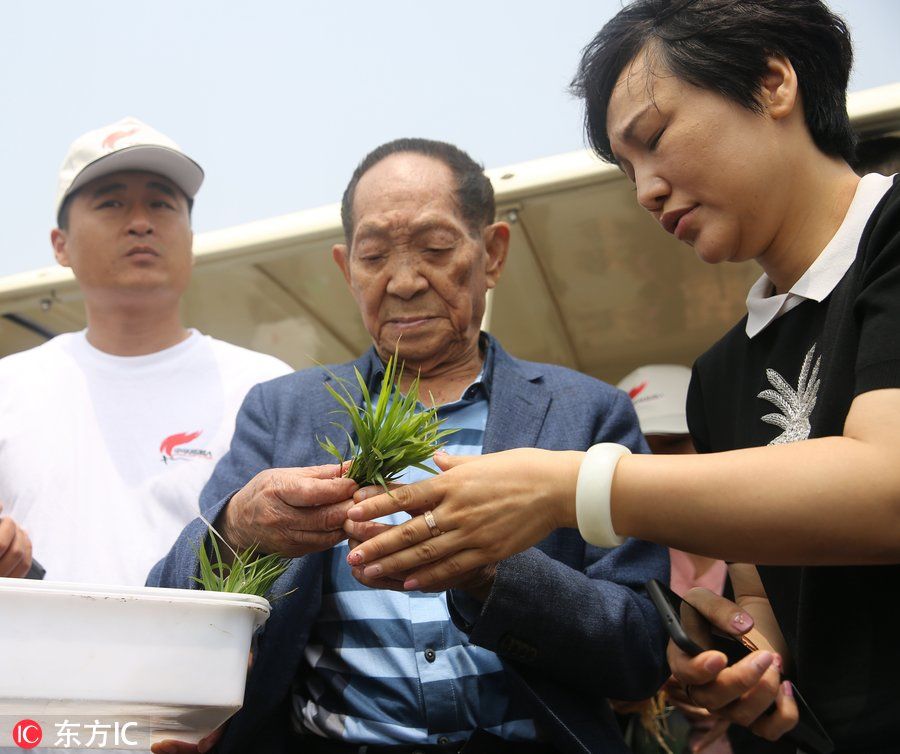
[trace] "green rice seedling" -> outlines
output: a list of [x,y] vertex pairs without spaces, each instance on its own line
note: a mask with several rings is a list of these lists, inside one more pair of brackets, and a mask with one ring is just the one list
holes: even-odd
[[[239,553],[232,549],[212,525],[201,516],[208,527],[213,559],[202,544],[197,551],[200,575],[192,578],[205,590],[248,594],[262,597],[266,597],[275,582],[285,571],[291,561],[276,554],[257,556],[258,545],[254,544]],[[223,560],[218,540],[222,541],[231,552],[233,559],[229,562]]]
[[436,472],[423,464],[443,445],[442,439],[457,430],[440,428],[443,420],[438,418],[434,407],[418,412],[419,376],[414,379],[405,396],[401,393],[398,383],[404,367],[397,368],[396,352],[387,362],[378,397],[374,402],[362,375],[355,368],[355,374],[362,396],[361,406],[357,404],[345,381],[332,374],[341,391],[328,384],[324,385],[340,406],[335,412],[346,414],[350,418],[352,434],[336,421],[332,423],[347,434],[350,449],[346,455],[328,437],[319,445],[342,463],[349,458],[351,462],[345,474],[362,486],[377,484],[385,488],[408,467],[413,467],[432,473]]

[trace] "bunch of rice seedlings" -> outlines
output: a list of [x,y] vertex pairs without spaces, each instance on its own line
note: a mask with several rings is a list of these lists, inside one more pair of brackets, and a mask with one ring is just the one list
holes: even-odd
[[[197,552],[200,566],[200,576],[191,577],[201,585],[204,590],[247,594],[264,597],[268,594],[276,580],[284,573],[291,561],[275,553],[257,557],[258,544],[253,545],[239,553],[232,549],[212,525],[201,516],[209,528],[213,559],[211,560],[206,547],[201,545]],[[222,541],[231,552],[233,559],[230,563],[223,561],[218,541]]]
[[[419,378],[418,374],[404,397],[397,384],[404,365],[397,370],[397,353],[387,363],[377,400],[373,401],[364,379],[358,370],[354,370],[362,395],[362,405],[357,405],[345,381],[332,375],[342,392],[328,384],[324,385],[341,407],[335,411],[349,415],[353,431],[353,435],[337,422],[332,423],[344,431],[349,441],[349,458],[351,462],[346,475],[362,486],[378,484],[384,488],[410,466],[432,473],[437,473],[423,464],[445,443],[440,441],[456,429],[443,430],[434,407],[417,413]],[[319,441],[320,446],[343,463],[347,458],[327,436],[325,441]]]

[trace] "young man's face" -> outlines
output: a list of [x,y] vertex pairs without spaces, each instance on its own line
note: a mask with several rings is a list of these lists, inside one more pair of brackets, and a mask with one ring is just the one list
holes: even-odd
[[508,226],[500,222],[486,227],[474,238],[457,204],[454,173],[440,160],[418,154],[401,153],[387,157],[364,173],[357,186],[353,203],[354,233],[351,246],[337,245],[333,256],[343,272],[362,315],[363,321],[382,357],[390,356],[399,345],[399,354],[409,365],[427,370],[470,351],[477,341],[487,290],[496,284],[505,258],[509,235]]
[[150,295],[168,299],[181,296],[189,282],[192,264],[192,235],[188,202],[182,191],[165,177],[148,172],[129,171],[115,173],[98,178],[82,187],[69,201],[67,230],[57,229],[50,235],[59,264],[71,267],[88,300],[111,299],[120,296]]
[[738,261],[755,258],[766,251],[777,233],[790,197],[785,175],[792,145],[780,120],[751,111],[718,94],[683,82],[652,57],[645,50],[624,68],[611,97],[607,113],[607,129],[614,154],[629,179],[635,183],[638,202],[654,216],[666,230],[693,248],[705,262]]

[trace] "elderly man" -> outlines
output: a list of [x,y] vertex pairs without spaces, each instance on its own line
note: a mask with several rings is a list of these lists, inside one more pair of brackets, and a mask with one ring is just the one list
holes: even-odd
[[41,346],[0,359],[0,498],[9,517],[0,521],[0,575],[23,576],[30,564],[30,552],[19,527],[25,527],[33,540],[35,557],[46,569],[48,578],[65,581],[139,585],[185,525],[197,515],[199,494],[219,457],[228,449],[237,411],[251,386],[291,371],[275,358],[231,345],[184,327],[178,306],[193,270],[191,208],[204,171],[169,138],[131,117],[82,135],[71,146],[60,170],[55,210],[58,222],[50,237],[58,264],[71,268],[84,297],[87,329],[59,335]]
[[[493,189],[478,164],[452,144],[406,138],[377,147],[357,168],[344,195],[342,214],[347,243],[335,246],[332,253],[352,292],[375,346],[353,363],[327,370],[311,369],[254,388],[242,408],[232,446],[205,489],[200,503],[235,548],[258,542],[263,550],[298,557],[273,592],[287,594],[275,602],[248,681],[244,708],[230,721],[219,744],[222,752],[572,752],[625,750],[605,697],[638,699],[653,693],[664,678],[663,630],[642,587],[648,577],[667,578],[665,550],[636,540],[609,551],[586,546],[575,530],[558,532],[530,551],[477,572],[460,574],[439,593],[403,592],[402,582],[370,580],[348,567],[345,526],[353,537],[365,536],[345,520],[356,485],[339,474],[316,440],[334,433],[334,403],[323,386],[332,376],[351,379],[356,366],[372,391],[377,389],[387,359],[397,347],[407,369],[400,388],[421,374],[420,395],[431,395],[445,426],[460,430],[449,437],[449,452],[471,454],[523,446],[579,450],[601,441],[623,442],[638,451],[645,448],[628,396],[599,381],[563,368],[514,360],[493,338],[480,332],[486,293],[499,279],[509,246],[509,226],[494,222]],[[151,575],[150,585],[191,587],[206,526],[195,521]],[[409,483],[425,475],[413,470],[401,480]]]

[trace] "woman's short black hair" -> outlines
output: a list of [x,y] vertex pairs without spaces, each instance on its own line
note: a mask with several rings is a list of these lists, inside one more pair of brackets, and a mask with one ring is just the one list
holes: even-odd
[[353,221],[352,214],[355,191],[358,183],[364,174],[378,163],[396,153],[412,153],[432,157],[444,163],[452,172],[456,181],[455,192],[461,214],[473,236],[478,235],[483,228],[494,220],[495,212],[494,192],[490,181],[484,173],[484,168],[463,150],[449,143],[421,138],[400,138],[378,146],[363,158],[355,170],[344,192],[341,207],[341,216],[346,242],[351,244],[353,233]]
[[789,59],[797,74],[805,120],[815,143],[823,153],[852,161],[856,139],[846,111],[846,92],[852,61],[852,45],[847,25],[820,0],[634,0],[605,25],[583,51],[581,63],[571,86],[574,93],[585,100],[585,129],[591,147],[605,160],[614,162],[606,127],[607,109],[615,83],[627,65],[645,48],[680,79],[703,89],[715,91],[753,111],[762,112],[758,94],[770,55],[781,55]]

